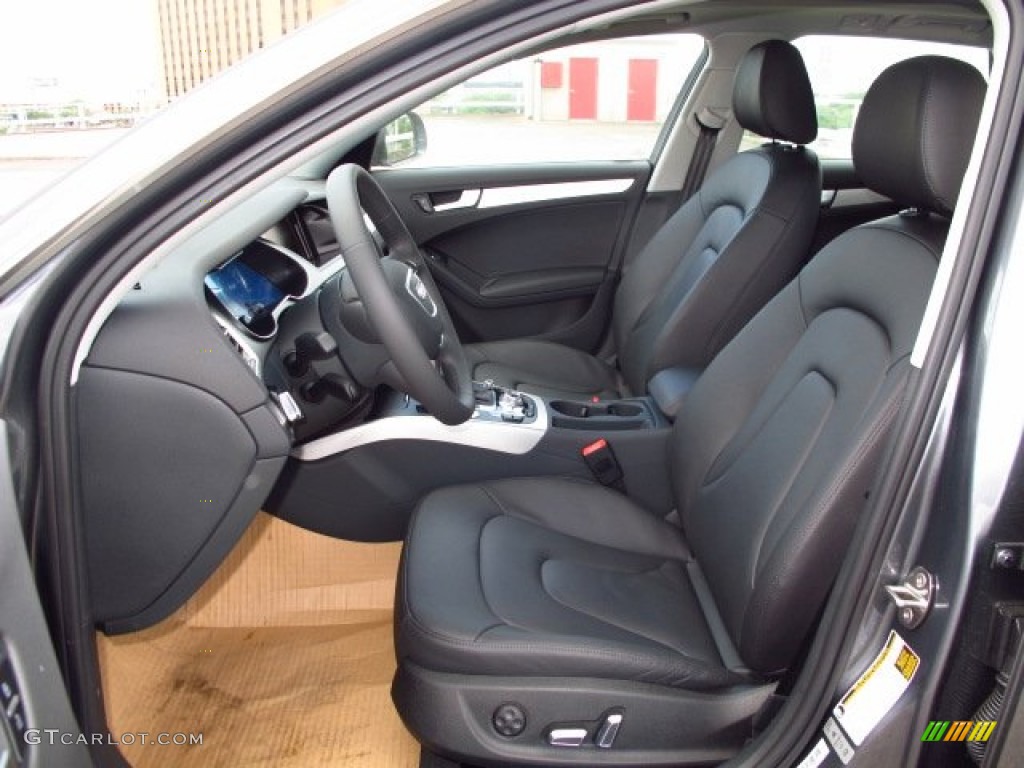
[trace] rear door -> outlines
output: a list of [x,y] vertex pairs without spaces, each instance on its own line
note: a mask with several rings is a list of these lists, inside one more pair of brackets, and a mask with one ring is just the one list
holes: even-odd
[[[463,340],[473,342],[535,335],[592,351],[599,344],[607,326],[622,256],[637,212],[645,198],[655,144],[679,91],[704,51],[704,39],[690,33],[600,41],[545,52],[489,70],[416,108],[426,133],[426,150],[410,161],[373,170],[425,252]],[[631,95],[631,85],[639,82],[645,90],[639,101]],[[673,73],[658,80],[654,72]],[[636,118],[638,110],[650,119]]]

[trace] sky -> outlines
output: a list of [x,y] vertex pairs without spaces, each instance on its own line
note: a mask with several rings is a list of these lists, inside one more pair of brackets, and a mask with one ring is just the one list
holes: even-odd
[[[159,97],[159,50],[155,0],[0,0],[0,103],[68,101],[80,99],[93,103],[136,100],[139,90],[149,88]],[[832,94],[861,89],[895,58],[892,43],[854,38],[840,41],[821,41],[820,45],[801,45],[818,91]],[[984,67],[983,56],[974,64]],[[59,86],[47,85],[55,79]]]
[[0,102],[44,101],[47,94],[56,95],[53,87],[45,84],[47,80],[57,78],[62,97],[78,98],[94,102],[129,100],[134,92],[145,87],[158,89],[158,35],[154,0],[0,0]]

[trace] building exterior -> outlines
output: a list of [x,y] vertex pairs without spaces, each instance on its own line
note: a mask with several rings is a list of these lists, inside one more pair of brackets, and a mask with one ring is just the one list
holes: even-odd
[[268,45],[307,22],[343,4],[346,0],[156,0],[161,52],[161,72],[165,95],[168,100],[176,98],[252,52]]
[[528,84],[528,114],[539,120],[595,120],[601,122],[663,122],[680,90],[681,80],[691,69],[702,42],[694,42],[689,35],[621,38],[580,45],[548,52],[536,58]]
[[555,49],[494,67],[439,95],[425,104],[427,114],[444,115],[482,114],[497,115],[520,115],[535,121],[586,121],[608,123],[661,123],[670,111],[684,78],[691,70],[704,45],[703,40],[695,35],[676,34],[618,38]]

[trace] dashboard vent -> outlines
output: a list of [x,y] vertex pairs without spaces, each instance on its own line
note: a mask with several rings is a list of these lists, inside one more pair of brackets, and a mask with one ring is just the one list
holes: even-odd
[[253,372],[258,378],[260,375],[260,363],[259,358],[252,349],[239,338],[220,318],[215,316],[215,318],[221,327],[223,335],[229,344],[240,356],[245,363]]

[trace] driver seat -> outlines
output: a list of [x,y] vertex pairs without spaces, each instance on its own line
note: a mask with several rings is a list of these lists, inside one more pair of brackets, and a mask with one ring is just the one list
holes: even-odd
[[854,130],[854,161],[863,182],[909,208],[904,213],[849,230],[824,248],[721,352],[698,380],[673,427],[668,468],[677,514],[644,509],[622,494],[592,482],[551,477],[510,479],[438,490],[422,500],[409,526],[396,598],[397,672],[392,695],[403,720],[428,751],[472,763],[658,765],[717,762],[736,752],[752,735],[752,722],[812,631],[864,508],[905,394],[915,342],[969,156],[986,85],[978,70],[949,58],[923,57],[896,64],[882,73],[867,93]]
[[791,279],[808,256],[820,208],[821,174],[816,154],[802,145],[815,140],[817,125],[812,89],[800,52],[788,42],[772,39],[752,47],[740,62],[734,82],[733,109],[738,124],[772,142],[736,155],[715,171],[654,236],[626,268],[614,298],[611,327],[617,353],[616,366],[573,347],[537,339],[516,339],[466,345],[473,379],[553,398],[613,398],[645,394],[648,382],[659,371],[679,365],[701,371],[715,355],[769,299]]

